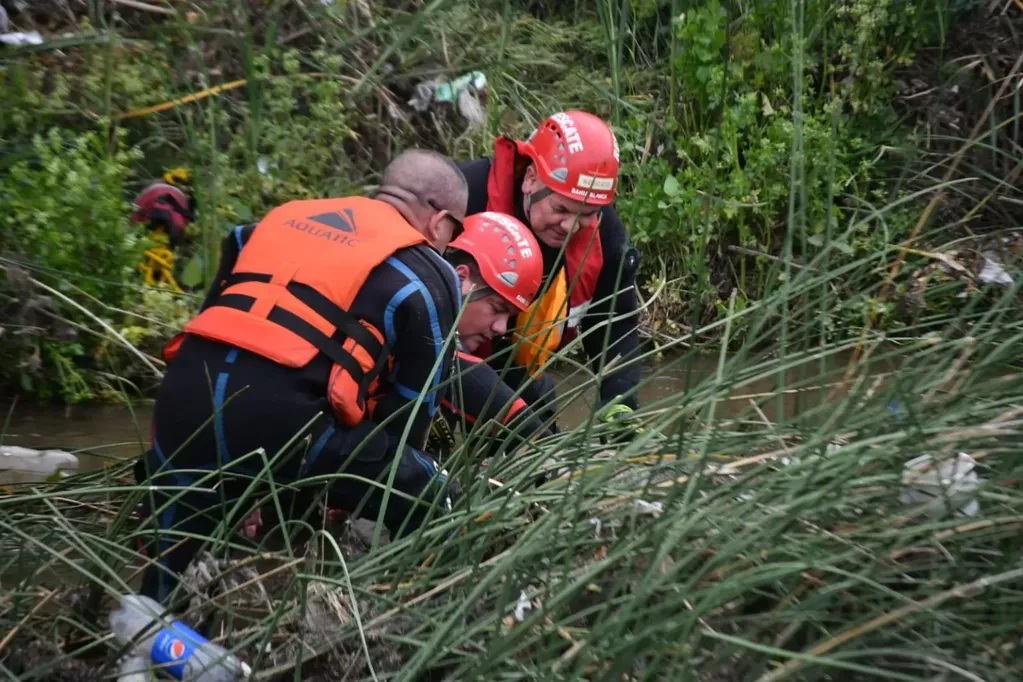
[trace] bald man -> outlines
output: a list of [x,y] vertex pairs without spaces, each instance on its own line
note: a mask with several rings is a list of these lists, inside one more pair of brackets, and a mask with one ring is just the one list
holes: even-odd
[[[421,452],[442,397],[438,386],[449,373],[455,349],[445,346],[461,304],[459,277],[439,253],[452,238],[466,212],[467,184],[451,160],[432,151],[412,150],[394,159],[385,171],[377,196],[290,202],[273,210],[256,225],[239,226],[224,240],[218,275],[199,312],[165,354],[170,366],[157,394],[152,426],[152,446],[134,468],[139,484],[178,487],[151,490],[144,513],[154,509],[158,527],[206,537],[226,517],[231,525],[243,520],[260,498],[246,496],[252,478],[267,477],[260,449],[270,463],[275,483],[282,487],[341,472],[349,477],[331,480],[326,501],[332,507],[376,517],[394,461],[397,465],[384,519],[393,537],[419,525],[429,510],[413,501],[422,494],[428,503],[441,492],[437,463]],[[162,602],[202,543],[192,538],[166,552],[181,537],[162,532],[145,550],[151,558],[161,551],[163,568],[149,567],[141,592]],[[399,447],[407,423],[411,424],[406,445]],[[295,512],[302,514],[310,505],[304,501]],[[172,499],[183,488],[189,489],[180,500]],[[311,492],[323,492],[322,480]],[[202,481],[202,470],[215,472]]]
[[[377,198],[395,207],[410,223],[421,225],[421,231],[439,252],[443,253],[453,236],[453,230],[459,226],[464,218],[468,199],[468,185],[457,165],[447,157],[431,151],[417,149],[403,153],[388,165],[384,172],[381,184],[377,192]],[[456,220],[444,220],[445,215],[451,215]]]

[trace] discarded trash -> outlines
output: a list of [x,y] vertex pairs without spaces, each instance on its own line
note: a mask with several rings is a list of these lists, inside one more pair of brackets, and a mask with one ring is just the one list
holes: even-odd
[[486,75],[479,71],[473,71],[454,80],[445,82],[439,78],[420,82],[415,86],[412,98],[407,103],[418,112],[425,112],[432,103],[448,103],[455,104],[462,115],[475,128],[486,122],[486,114],[477,97],[485,93],[487,86]]
[[[146,658],[177,679],[190,682],[235,682],[250,677],[251,668],[220,646],[209,641],[182,623],[162,616],[164,609],[159,603],[147,597],[133,594],[126,594],[121,597],[120,608],[111,612],[109,620],[112,631],[120,644],[128,644],[144,631],[144,635],[135,642],[131,656]],[[162,627],[150,627],[155,619]]]
[[43,40],[41,34],[36,30],[31,32],[24,32],[4,33],[0,34],[0,43],[14,46],[35,45],[43,44]]
[[0,470],[28,472],[50,475],[65,470],[78,468],[79,460],[75,455],[61,450],[39,450],[17,446],[4,445],[0,447]]
[[662,503],[658,502],[649,502],[642,500],[636,500],[636,506],[638,511],[642,514],[646,514],[658,516],[663,512],[664,508]]
[[519,622],[523,622],[528,614],[532,610],[532,606],[524,590],[520,592],[520,596],[515,608],[514,613],[515,619]]
[[119,662],[117,674],[117,682],[155,682],[155,678],[146,660],[142,656],[136,655],[130,655],[122,658]]
[[602,527],[602,523],[600,518],[593,517],[589,519],[589,523],[593,526],[595,531],[595,536],[599,538],[601,533]]
[[932,508],[932,516],[940,516],[946,511],[945,495],[953,508],[960,514],[971,517],[976,516],[979,511],[979,502],[971,495],[980,482],[975,470],[976,461],[967,453],[958,453],[956,457],[945,460],[936,468],[932,455],[923,455],[915,458],[906,463],[902,479],[904,488],[900,495],[900,499],[904,504],[929,503]]
[[477,92],[481,92],[487,85],[487,80],[484,73],[477,71],[473,71],[447,83],[442,83],[435,88],[434,97],[434,101],[447,102],[454,101],[464,91],[470,88]]
[[978,277],[983,283],[993,283],[1011,285],[1014,281],[994,255],[990,253],[983,253],[984,265]]
[[730,462],[722,465],[710,464],[704,464],[703,473],[708,475],[725,476],[735,476],[739,474],[739,470],[732,466]]
[[473,91],[466,89],[459,94],[457,104],[459,111],[465,119],[469,122],[471,127],[477,128],[481,126],[486,122],[487,116],[485,109],[481,106],[480,102]]

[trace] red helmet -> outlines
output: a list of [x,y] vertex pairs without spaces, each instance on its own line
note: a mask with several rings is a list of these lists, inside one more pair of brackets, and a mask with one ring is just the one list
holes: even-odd
[[517,142],[519,153],[529,156],[535,164],[541,181],[551,190],[571,199],[590,204],[607,205],[614,201],[619,171],[619,148],[611,127],[598,117],[584,111],[568,111],[554,114],[544,121],[526,142]]
[[156,182],[145,188],[134,200],[134,209],[131,217],[134,222],[145,223],[154,228],[161,227],[167,230],[172,243],[177,243],[183,238],[186,225],[193,220],[193,205],[190,199],[180,188],[166,183]]
[[464,222],[464,231],[448,245],[452,248],[462,250],[473,256],[483,279],[489,287],[523,312],[534,300],[541,287],[543,276],[543,260],[537,240],[530,230],[518,220],[506,214],[488,211],[468,216]]

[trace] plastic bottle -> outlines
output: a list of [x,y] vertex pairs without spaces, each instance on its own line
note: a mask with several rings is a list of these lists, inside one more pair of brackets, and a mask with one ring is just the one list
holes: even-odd
[[[184,624],[167,617],[160,617],[164,610],[158,602],[142,595],[126,594],[121,597],[120,608],[110,613],[110,626],[116,638],[123,644],[130,642],[141,632],[145,631],[142,637],[135,641],[134,650],[128,655],[148,659],[175,678],[184,682],[238,682],[249,677],[251,670],[249,666],[220,646],[209,641]],[[155,620],[159,621],[159,626],[150,624]]]
[[137,655],[132,654],[124,657],[119,661],[116,680],[118,682],[155,682],[155,678],[153,674],[150,670],[147,658]]

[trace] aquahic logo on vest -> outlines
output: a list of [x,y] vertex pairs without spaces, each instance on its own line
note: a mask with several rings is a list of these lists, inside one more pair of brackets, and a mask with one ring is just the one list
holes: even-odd
[[303,220],[290,219],[285,222],[287,226],[312,236],[326,239],[332,242],[352,246],[358,243],[358,230],[352,209],[346,209],[309,216]]
[[357,230],[352,209],[344,209],[343,214],[339,212],[329,212],[309,217],[308,220],[317,222],[353,235],[357,234]]

